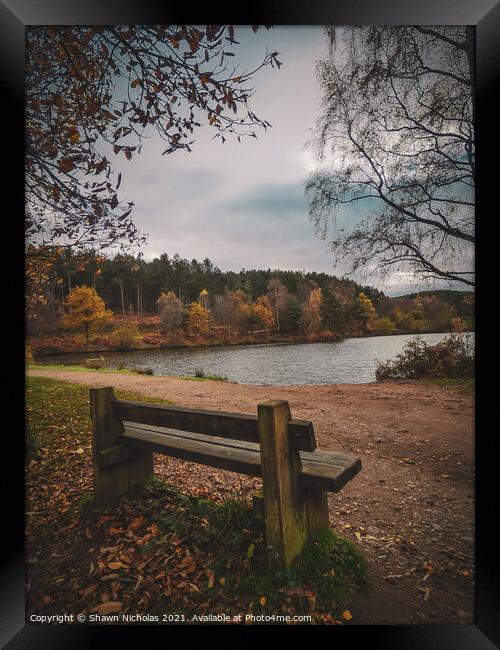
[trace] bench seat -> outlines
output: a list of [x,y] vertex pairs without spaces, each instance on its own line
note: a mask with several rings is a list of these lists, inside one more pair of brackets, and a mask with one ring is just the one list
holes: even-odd
[[[261,476],[261,463],[260,444],[251,442],[235,440],[170,428],[133,422],[124,421],[124,432],[120,438],[125,444],[137,448],[161,453],[185,460],[252,476]],[[321,450],[311,452],[299,451],[302,467],[299,480],[306,487],[312,487],[330,492],[337,492],[361,470],[361,462],[359,458],[345,454]]]

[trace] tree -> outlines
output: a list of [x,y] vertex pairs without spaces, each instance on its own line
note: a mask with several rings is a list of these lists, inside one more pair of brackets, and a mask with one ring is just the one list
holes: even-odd
[[374,320],[372,327],[374,332],[381,335],[386,335],[393,334],[396,329],[396,324],[388,317],[382,317]]
[[318,287],[310,292],[309,298],[305,305],[304,305],[302,318],[305,330],[309,334],[317,333],[321,327],[321,315],[322,303],[323,301],[321,288]]
[[376,319],[377,315],[376,311],[371,301],[364,292],[360,292],[357,298],[355,312],[357,317],[363,324],[365,330],[371,330],[372,323]]
[[266,330],[271,330],[275,325],[275,321],[272,308],[268,296],[260,296],[252,307],[252,311],[253,317],[262,328]]
[[295,332],[299,331],[302,324],[302,305],[295,295],[291,294],[286,298],[286,307],[283,320],[282,321],[282,326],[285,331],[291,332]]
[[278,333],[280,330],[280,313],[284,310],[288,291],[285,285],[276,277],[271,277],[267,285],[269,298],[274,310],[274,311]]
[[157,302],[159,310],[159,316],[164,330],[168,335],[179,329],[182,325],[183,317],[182,303],[172,291],[166,293],[162,292]]
[[[318,122],[319,133],[316,141],[319,157],[324,163],[331,162],[331,168],[317,170],[308,181],[306,188],[311,218],[325,239],[331,217],[336,221],[332,249],[336,257],[352,261],[351,271],[409,271],[424,278],[438,278],[474,286],[473,256],[474,232],[474,28],[463,26],[371,26],[327,29],[331,53],[318,64],[318,75],[323,91],[323,112]],[[342,215],[355,206],[358,217],[354,225],[342,222]]]
[[165,155],[180,150],[191,151],[194,131],[206,121],[223,143],[229,133],[240,139],[245,136],[257,137],[253,127],[268,128],[270,124],[256,115],[247,104],[254,91],[249,84],[255,72],[267,65],[280,67],[276,52],[267,52],[256,69],[242,71],[229,63],[234,55],[228,48],[237,44],[232,26],[208,25],[202,29],[194,26],[157,25],[145,26],[29,26],[26,31],[26,231],[29,239],[71,246],[100,245],[103,249],[117,242],[133,243],[143,241],[131,218],[133,203],[120,201],[117,193],[122,176],[112,179],[112,155],[122,155],[129,160],[140,151],[143,138],[153,130],[165,141]]
[[188,311],[188,332],[193,335],[207,334],[209,330],[209,313],[207,309],[200,304],[194,302],[190,304]]
[[335,295],[333,289],[330,285],[323,293],[323,299],[321,311],[322,318],[327,330],[333,332],[339,332],[343,334],[345,331],[345,324],[342,311],[342,305]]
[[202,289],[199,294],[199,304],[206,309],[208,309],[209,299],[209,294],[207,290],[206,289]]
[[113,316],[111,311],[107,310],[104,302],[94,289],[84,285],[72,289],[65,302],[65,312],[62,317],[62,323],[65,328],[78,330],[83,329],[85,332],[87,345],[89,342],[89,332],[90,330],[103,325],[111,321]]

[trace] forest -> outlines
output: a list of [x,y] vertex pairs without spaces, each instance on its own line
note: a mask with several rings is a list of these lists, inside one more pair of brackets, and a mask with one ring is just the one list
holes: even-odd
[[33,350],[40,353],[104,349],[129,349],[175,345],[217,344],[271,340],[337,340],[343,337],[474,330],[474,294],[470,292],[448,291],[427,291],[391,298],[374,287],[361,285],[351,280],[324,273],[270,269],[223,271],[207,258],[201,261],[164,254],[148,262],[139,256],[122,254],[104,256],[93,251],[76,254],[64,248],[30,254],[26,267],[28,333]]

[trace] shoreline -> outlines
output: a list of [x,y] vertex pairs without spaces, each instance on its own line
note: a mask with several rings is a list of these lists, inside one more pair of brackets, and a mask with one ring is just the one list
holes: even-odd
[[[33,350],[33,354],[37,357],[68,356],[111,353],[123,353],[138,352],[150,350],[166,350],[210,348],[246,346],[273,345],[289,345],[342,342],[350,339],[391,337],[398,336],[420,336],[432,334],[473,334],[475,330],[464,332],[438,332],[434,331],[424,332],[395,332],[388,334],[371,333],[357,334],[352,334],[343,337],[338,335],[320,336],[313,340],[301,337],[267,338],[263,340],[234,340],[193,342],[188,344],[179,343],[151,344],[144,343],[139,347],[120,349],[116,347],[95,347],[85,350],[71,350],[41,351]],[[27,343],[31,346],[42,339],[28,339]]]

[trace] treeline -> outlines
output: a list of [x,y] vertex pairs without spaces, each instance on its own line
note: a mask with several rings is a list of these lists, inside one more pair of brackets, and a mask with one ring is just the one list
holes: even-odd
[[293,334],[301,332],[310,336],[327,331],[343,336],[371,333],[388,334],[398,332],[443,331],[473,328],[474,294],[458,292],[425,292],[392,299],[375,288],[324,273],[263,269],[222,272],[208,257],[200,262],[166,254],[147,262],[139,256],[117,255],[112,258],[90,253],[77,255],[65,250],[54,253],[46,267],[43,287],[28,287],[34,296],[43,293],[44,299],[35,301],[28,316],[32,333],[42,332],[58,326],[66,308],[68,296],[75,287],[86,286],[93,288],[112,312],[120,317],[140,320],[152,315],[159,316],[166,334],[181,330],[190,334],[209,334],[212,329],[223,328],[227,335],[267,330]]

